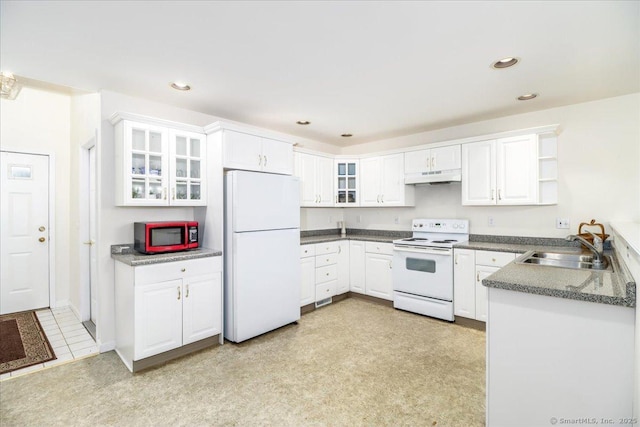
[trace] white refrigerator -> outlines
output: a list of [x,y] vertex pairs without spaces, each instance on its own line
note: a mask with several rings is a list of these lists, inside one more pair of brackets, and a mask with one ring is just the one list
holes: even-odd
[[300,238],[299,226],[300,222],[299,181],[298,177],[243,171],[230,171],[225,174],[225,233],[224,252],[225,260],[224,337],[233,342],[241,342],[296,321],[300,318],[300,286],[301,274],[299,258]]

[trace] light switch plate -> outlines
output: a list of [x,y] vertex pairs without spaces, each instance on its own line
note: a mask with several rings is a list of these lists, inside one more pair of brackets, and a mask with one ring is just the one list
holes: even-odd
[[569,229],[570,227],[570,223],[569,219],[565,218],[556,218],[556,228],[559,229]]

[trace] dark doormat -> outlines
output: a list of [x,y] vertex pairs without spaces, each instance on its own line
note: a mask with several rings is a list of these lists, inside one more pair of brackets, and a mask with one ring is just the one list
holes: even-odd
[[56,359],[54,352],[40,324],[34,311],[27,311],[25,312],[13,313],[0,316],[0,374],[2,374],[26,367],[42,363]]

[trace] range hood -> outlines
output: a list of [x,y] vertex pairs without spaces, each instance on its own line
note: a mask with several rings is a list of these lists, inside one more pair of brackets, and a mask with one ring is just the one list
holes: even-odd
[[444,184],[452,182],[461,182],[461,169],[453,169],[451,170],[443,170],[417,173],[405,174],[405,184]]

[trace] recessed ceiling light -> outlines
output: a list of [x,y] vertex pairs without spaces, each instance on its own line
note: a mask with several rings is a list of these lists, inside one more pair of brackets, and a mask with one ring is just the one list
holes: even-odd
[[537,97],[539,95],[535,93],[528,93],[530,94],[525,94],[518,97],[517,96],[517,100],[524,101],[533,99]]
[[348,133],[341,134],[341,137],[346,137],[344,138],[352,137],[353,135],[349,133]]
[[300,120],[296,122],[297,124],[302,125],[308,125],[312,122],[305,120]]
[[515,65],[519,62],[519,59],[514,57],[505,57],[493,63],[492,66],[495,69],[501,69],[511,67]]
[[180,82],[172,82],[170,86],[175,89],[178,90],[183,91],[187,91],[191,89],[191,88],[188,84]]

